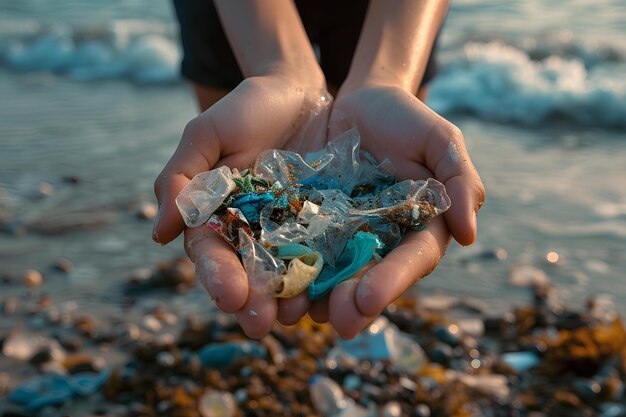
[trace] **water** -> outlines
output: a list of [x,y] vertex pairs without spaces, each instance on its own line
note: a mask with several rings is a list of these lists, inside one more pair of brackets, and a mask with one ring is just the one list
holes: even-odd
[[[626,295],[626,190],[622,184],[626,173],[626,8],[621,1],[576,0],[564,8],[562,2],[507,1],[456,1],[447,19],[442,41],[442,74],[433,84],[429,103],[462,128],[471,154],[488,190],[488,199],[479,217],[479,240],[473,249],[453,245],[437,270],[419,285],[426,293],[442,290],[455,295],[482,299],[497,311],[528,301],[527,291],[507,284],[508,272],[517,265],[535,264],[557,283],[562,298],[576,306],[591,294],[611,294],[624,314],[626,304],[618,302]],[[0,203],[20,221],[70,222],[86,217],[106,226],[52,235],[31,233],[23,237],[0,234],[0,273],[39,268],[46,276],[45,290],[59,300],[75,300],[94,309],[120,303],[122,281],[131,270],[183,253],[180,240],[164,249],[150,242],[151,224],[134,218],[134,204],[152,199],[152,182],[171,154],[187,121],[197,114],[193,96],[177,75],[177,63],[180,57],[171,7],[167,2],[119,0],[101,3],[75,1],[5,0],[0,3],[0,183]],[[59,257],[71,259],[76,268],[69,276],[53,272],[50,265]],[[41,181],[52,184],[54,191],[49,197],[36,198]],[[509,256],[504,260],[495,260],[483,255],[495,248],[503,248]],[[61,179],[68,175],[80,175],[82,183],[70,186]],[[552,251],[559,253],[559,264],[550,264],[546,257]],[[202,308],[205,299],[198,295],[198,305]]]

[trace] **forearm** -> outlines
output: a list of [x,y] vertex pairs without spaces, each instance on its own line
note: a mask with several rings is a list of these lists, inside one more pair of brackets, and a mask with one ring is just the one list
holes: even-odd
[[341,92],[351,91],[365,84],[398,87],[415,94],[422,80],[434,42],[447,10],[448,1],[444,0],[372,0],[368,11],[348,76],[342,87]]
[[245,77],[273,74],[285,75],[313,85],[324,85],[324,78],[295,6],[290,0],[215,0],[216,5],[221,21],[241,70]]

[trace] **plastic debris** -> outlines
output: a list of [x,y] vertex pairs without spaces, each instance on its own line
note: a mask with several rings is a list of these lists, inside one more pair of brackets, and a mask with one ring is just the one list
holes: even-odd
[[417,372],[422,369],[427,360],[426,355],[419,343],[406,334],[401,332],[384,317],[378,317],[366,330],[362,332],[355,338],[351,340],[340,340],[339,345],[345,352],[349,352],[349,355],[359,360],[389,360],[397,369],[412,373]]
[[106,382],[110,374],[110,370],[106,370],[99,373],[92,373],[88,372],[72,375],[61,375],[53,373],[37,376],[16,387],[12,392],[10,396],[11,401],[21,404],[26,405],[26,411],[31,412],[35,412],[45,407],[64,404],[76,396],[88,396],[93,394],[99,390],[102,385]]
[[[449,208],[450,200],[442,184],[431,178],[426,181],[405,180],[397,183],[388,160],[378,164],[373,156],[360,149],[360,137],[357,129],[351,129],[332,141],[323,150],[303,156],[293,152],[273,149],[260,153],[253,167],[240,172],[225,167],[199,174],[181,191],[176,201],[185,222],[189,227],[205,226],[217,233],[239,253],[251,284],[258,293],[279,297],[292,297],[307,290],[311,301],[322,297],[343,281],[352,276],[373,258],[379,259],[398,245],[406,229],[422,230],[429,221]],[[308,251],[292,257],[280,257],[281,248],[299,245]]]
[[366,408],[355,403],[351,398],[346,396],[339,385],[331,379],[322,375],[315,375],[311,378],[309,390],[311,397],[311,401],[319,412],[324,417],[360,417],[373,416],[377,415],[376,410]]
[[50,405],[60,405],[70,400],[74,395],[71,387],[65,376],[54,374],[49,374],[35,377],[20,385],[13,390],[10,396],[11,401],[21,404],[26,405],[26,412],[34,412]]
[[213,170],[197,174],[183,189],[176,199],[176,203],[185,223],[189,227],[193,227],[198,226],[206,222],[214,211],[219,207],[227,196],[235,189],[236,185],[232,178],[231,170],[226,165]]
[[517,372],[524,372],[539,364],[541,361],[539,357],[535,353],[531,352],[509,352],[501,355],[501,361],[512,368]]
[[349,240],[345,248],[342,252],[335,266],[336,267],[326,266],[317,279],[308,286],[308,295],[310,300],[317,300],[325,295],[340,283],[353,275],[371,260],[377,250],[382,249],[383,245],[375,234],[364,232],[357,232],[355,236]]
[[197,353],[201,364],[206,367],[215,368],[225,368],[236,362],[246,358],[259,358],[263,359],[267,357],[267,351],[265,347],[257,342],[247,341],[243,342],[218,343],[206,345]]

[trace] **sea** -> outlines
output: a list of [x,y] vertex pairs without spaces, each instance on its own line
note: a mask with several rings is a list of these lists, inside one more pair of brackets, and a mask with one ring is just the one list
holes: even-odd
[[[551,280],[561,301],[571,307],[581,308],[590,297],[600,297],[626,315],[626,68],[626,3],[622,0],[519,1],[461,0],[452,2],[439,42],[440,73],[431,85],[428,104],[462,129],[471,156],[487,188],[487,200],[479,215],[477,244],[465,248],[453,243],[437,269],[415,287],[423,298],[468,300],[496,313],[530,301],[528,283]],[[94,312],[117,308],[124,300],[123,286],[128,276],[184,253],[181,238],[164,248],[151,242],[152,223],[136,218],[137,207],[154,201],[151,184],[173,152],[186,123],[198,113],[192,90],[179,75],[181,52],[172,4],[162,0],[113,0],[102,2],[79,0],[0,0],[0,213],[5,225],[0,237],[0,275],[17,276],[30,267],[45,274],[41,291],[58,302]],[[188,305],[200,312],[211,310],[211,302],[199,286]],[[60,258],[70,260],[75,267],[67,274],[51,267]]]

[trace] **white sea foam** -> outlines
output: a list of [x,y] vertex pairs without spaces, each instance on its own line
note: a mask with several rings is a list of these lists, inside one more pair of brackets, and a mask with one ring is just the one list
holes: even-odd
[[614,59],[586,68],[582,58],[565,58],[553,54],[541,60],[532,60],[526,51],[496,41],[483,43],[467,43],[462,49],[448,53],[444,58],[442,73],[433,82],[428,103],[437,111],[449,114],[455,112],[475,114],[486,119],[517,122],[532,125],[541,123],[549,119],[562,118],[574,123],[611,127],[626,127],[626,70],[624,60]]
[[[463,41],[447,46],[441,55],[442,71],[432,82],[429,104],[436,110],[444,114],[469,113],[485,119],[534,125],[558,118],[577,124],[620,128],[626,126],[626,52],[610,44],[592,43],[546,36],[541,38],[520,39],[506,43],[499,41]],[[34,22],[9,23],[4,21],[0,22],[0,63],[16,71],[49,71],[78,80],[91,80],[111,78],[127,78],[141,84],[159,84],[179,81],[180,48],[173,25],[168,26],[160,22],[136,20],[115,20],[97,27],[43,26]]]
[[0,35],[0,59],[7,67],[19,71],[51,71],[78,80],[89,80],[126,77],[138,83],[170,83],[179,79],[179,63],[182,55],[176,41],[166,27],[156,22],[148,22],[133,20],[111,22],[96,28],[83,29],[65,26],[43,27],[36,24],[24,25],[17,31],[4,30]]

